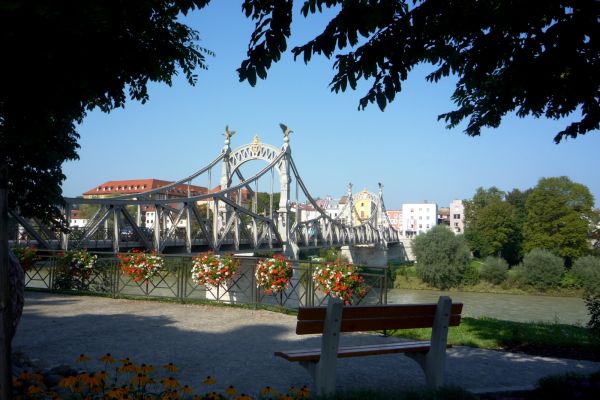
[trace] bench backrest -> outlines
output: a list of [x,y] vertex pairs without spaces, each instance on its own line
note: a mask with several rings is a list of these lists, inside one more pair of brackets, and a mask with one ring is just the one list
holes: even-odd
[[[375,330],[425,328],[432,327],[436,310],[437,304],[403,304],[401,305],[357,306],[343,307],[341,327],[341,332],[371,331]],[[296,333],[300,335],[322,333],[327,307],[300,307],[298,315]],[[452,303],[449,326],[458,326],[460,322],[463,303]]]

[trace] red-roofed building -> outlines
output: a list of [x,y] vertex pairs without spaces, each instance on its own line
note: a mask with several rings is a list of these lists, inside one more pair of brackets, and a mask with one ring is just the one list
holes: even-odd
[[[129,180],[108,181],[93,188],[83,193],[83,198],[106,198],[140,193],[166,186],[173,182],[156,179],[135,179]],[[196,196],[208,193],[207,187],[183,184],[168,189],[166,193],[160,192],[153,195],[160,199],[169,198],[179,198],[191,196]]]

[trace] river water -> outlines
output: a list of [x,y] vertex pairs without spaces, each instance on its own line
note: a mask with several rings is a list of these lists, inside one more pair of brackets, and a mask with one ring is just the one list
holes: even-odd
[[465,292],[454,291],[450,292],[424,290],[391,289],[388,293],[388,304],[436,302],[440,295],[449,295],[454,302],[460,302],[464,303],[463,315],[471,317],[479,317],[484,316],[504,320],[524,322],[541,321],[567,324],[584,325],[590,320],[583,299],[571,297],[560,297],[525,295],[500,294]]

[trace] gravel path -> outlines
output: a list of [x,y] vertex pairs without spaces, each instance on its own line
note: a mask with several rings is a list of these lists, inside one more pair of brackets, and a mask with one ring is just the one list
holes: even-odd
[[[285,391],[291,384],[298,387],[312,384],[309,375],[301,366],[273,356],[273,351],[319,346],[319,338],[315,336],[296,336],[295,331],[295,317],[262,310],[115,299],[27,292],[25,310],[13,344],[13,350],[41,360],[48,367],[60,364],[72,364],[81,352],[96,358],[108,352],[117,357],[130,357],[135,363],[153,363],[157,365],[172,362],[180,368],[179,380],[202,391],[222,390],[231,384],[248,393],[256,394],[263,387],[269,385]],[[540,377],[570,371],[589,373],[600,369],[600,363],[533,356],[462,347],[456,347],[448,351],[447,370],[447,381],[473,391],[518,388],[533,386]],[[339,359],[337,385],[344,389],[369,388],[406,389],[424,385],[424,377],[418,365],[407,357],[395,355]],[[368,334],[353,334],[342,336],[342,344],[380,343],[399,340]],[[201,380],[208,375],[214,376],[218,383],[212,387],[202,387]],[[102,366],[91,362],[88,367],[93,370]]]

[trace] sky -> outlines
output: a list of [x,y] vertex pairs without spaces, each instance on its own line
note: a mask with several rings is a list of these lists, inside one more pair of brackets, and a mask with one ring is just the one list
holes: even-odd
[[[543,177],[565,176],[588,187],[595,199],[596,206],[600,205],[600,156],[600,135],[598,131],[555,145],[553,136],[578,116],[557,121],[545,119],[506,117],[499,128],[483,130],[482,136],[472,138],[463,133],[464,126],[449,130],[436,116],[455,108],[450,99],[456,80],[451,77],[435,84],[423,79],[433,67],[424,65],[414,70],[395,99],[383,112],[374,104],[363,111],[358,110],[359,99],[366,94],[368,83],[359,84],[358,90],[337,94],[331,92],[329,86],[333,73],[333,61],[317,56],[307,65],[299,59],[296,63],[288,50],[280,62],[271,67],[268,78],[252,87],[246,82],[239,82],[236,70],[245,57],[253,23],[241,13],[241,1],[215,1],[205,9],[191,13],[183,20],[201,35],[200,45],[214,52],[215,57],[207,57],[208,70],[198,70],[198,83],[192,87],[180,76],[174,79],[173,86],[150,84],[150,101],[143,105],[132,101],[108,114],[97,111],[90,112],[78,129],[80,140],[79,160],[65,163],[64,196],[74,197],[108,180],[154,178],[174,181],[187,176],[214,160],[221,150],[225,125],[238,132],[232,139],[232,149],[250,143],[256,134],[262,142],[280,147],[283,143],[280,121],[294,130],[289,139],[293,158],[304,182],[313,197],[342,197],[351,181],[355,192],[365,189],[376,193],[380,181],[383,186],[386,209],[400,209],[403,203],[430,202],[444,208],[454,199],[471,199],[477,188],[495,186],[504,191],[532,188]],[[307,18],[295,13],[288,49],[301,45],[323,29],[331,13]]]

